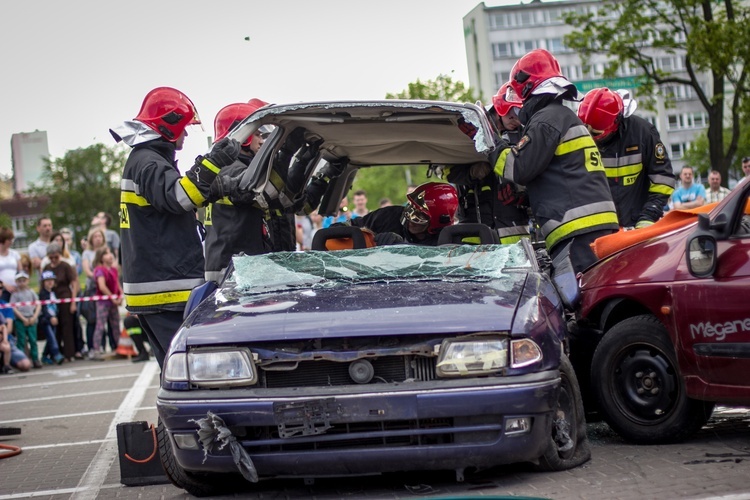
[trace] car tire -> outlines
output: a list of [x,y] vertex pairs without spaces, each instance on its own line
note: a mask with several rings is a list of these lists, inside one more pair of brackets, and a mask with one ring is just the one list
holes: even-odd
[[163,468],[167,477],[175,486],[184,490],[195,497],[204,497],[221,495],[231,493],[241,486],[237,478],[228,474],[204,474],[192,473],[182,468],[174,457],[171,439],[160,418],[157,425],[157,436],[160,456]]
[[580,465],[591,459],[591,453],[586,431],[586,424],[583,403],[580,388],[572,364],[566,355],[562,354],[560,362],[560,374],[561,382],[555,409],[553,416],[546,450],[535,465],[536,470],[545,472],[566,470]]
[[687,397],[684,381],[679,372],[674,348],[664,325],[656,318],[650,315],[642,315],[627,319],[615,325],[607,332],[594,353],[591,374],[594,394],[605,421],[622,437],[637,444],[670,443],[679,441],[696,432],[708,421],[715,403],[696,400]]

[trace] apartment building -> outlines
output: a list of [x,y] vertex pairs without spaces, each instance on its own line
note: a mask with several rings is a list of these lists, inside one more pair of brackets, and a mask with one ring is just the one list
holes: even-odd
[[[584,93],[593,88],[605,86],[614,89],[628,89],[638,101],[638,71],[626,66],[615,79],[603,79],[605,57],[596,55],[589,62],[590,68],[585,71],[579,55],[565,46],[564,36],[575,29],[564,22],[563,18],[566,11],[597,12],[604,2],[600,0],[570,0],[548,1],[534,0],[530,3],[489,7],[482,2],[464,17],[463,21],[470,85],[481,93],[483,102],[489,102],[501,85],[509,80],[510,70],[518,58],[533,49],[542,48],[552,53],[559,61],[563,74]],[[656,96],[656,113],[640,107],[636,113],[654,123],[670,153],[674,171],[678,173],[683,164],[683,155],[694,136],[709,125],[707,115],[691,88],[683,85],[674,85],[662,89],[674,96],[674,106],[666,107],[663,97]],[[663,69],[678,72],[684,70],[684,56],[665,54],[656,58],[656,64]],[[706,85],[710,85],[710,80],[706,77]]]

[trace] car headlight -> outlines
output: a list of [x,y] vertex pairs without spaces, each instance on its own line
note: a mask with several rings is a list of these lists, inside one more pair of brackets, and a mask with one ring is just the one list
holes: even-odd
[[496,338],[486,339],[475,338],[477,339],[456,340],[448,339],[444,340],[440,348],[440,352],[436,367],[438,376],[445,377],[474,376],[495,373],[508,366],[508,340]]
[[252,360],[252,356],[248,349],[234,349],[232,350],[195,350],[188,353],[175,353],[168,359],[164,372],[165,381],[174,382],[187,382],[200,387],[218,387],[252,385],[257,383],[257,377]]

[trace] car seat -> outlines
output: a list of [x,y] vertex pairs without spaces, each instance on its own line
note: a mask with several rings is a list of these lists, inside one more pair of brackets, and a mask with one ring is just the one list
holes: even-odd
[[329,250],[360,249],[369,248],[375,246],[374,235],[371,231],[353,226],[342,225],[316,230],[310,249],[321,251]]
[[465,238],[472,238],[471,244],[475,244],[477,239],[479,244],[499,244],[500,240],[498,234],[487,225],[479,223],[460,223],[455,225],[445,227],[440,232],[438,240],[438,245],[453,244],[461,244],[468,243]]

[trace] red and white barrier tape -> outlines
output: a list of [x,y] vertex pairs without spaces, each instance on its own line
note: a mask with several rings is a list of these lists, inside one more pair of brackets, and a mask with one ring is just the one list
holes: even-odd
[[29,301],[10,303],[4,304],[0,304],[0,309],[22,306],[27,306],[40,304],[42,305],[63,303],[95,301],[116,299],[124,296],[122,295],[111,295],[107,296],[103,295],[98,295],[94,296],[90,296],[70,298],[52,299],[45,300]]

